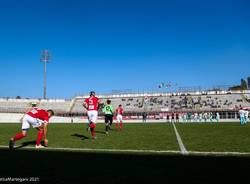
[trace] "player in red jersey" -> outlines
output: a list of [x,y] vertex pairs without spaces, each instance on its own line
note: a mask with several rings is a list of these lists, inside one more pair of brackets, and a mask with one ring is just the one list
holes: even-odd
[[84,108],[86,108],[88,112],[86,113],[88,113],[89,127],[91,131],[92,138],[93,140],[96,139],[95,130],[93,129],[95,129],[98,118],[99,102],[99,98],[95,96],[95,92],[93,91],[90,92],[90,97],[86,99],[85,100],[83,104]]
[[116,109],[116,116],[117,120],[116,125],[116,129],[118,129],[118,124],[120,124],[120,130],[122,130],[123,126],[123,116],[122,116],[124,112],[123,107],[122,109],[122,105],[118,105],[120,106]]
[[49,120],[54,114],[53,110],[45,110],[41,109],[34,107],[36,108],[32,108],[29,112],[28,111],[25,115],[22,120],[22,132],[18,134],[17,134],[12,138],[11,139],[9,143],[9,147],[12,151],[14,149],[15,141],[19,140],[27,136],[28,131],[31,125],[34,129],[35,128],[38,130],[38,134],[35,147],[38,149],[44,147],[41,145],[41,141],[44,135],[44,139],[45,145],[48,145],[48,141],[47,137],[48,127]]

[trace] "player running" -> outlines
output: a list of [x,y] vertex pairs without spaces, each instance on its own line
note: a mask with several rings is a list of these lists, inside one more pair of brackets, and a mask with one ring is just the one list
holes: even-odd
[[120,106],[116,109],[116,115],[117,119],[116,126],[117,131],[119,126],[117,125],[120,124],[120,130],[124,129],[123,128],[123,116],[122,116],[124,112],[123,107],[122,109],[122,105],[118,105]]
[[85,100],[83,104],[83,107],[87,109],[88,112],[87,113],[88,115],[89,125],[90,131],[91,129],[92,140],[96,139],[96,136],[95,131],[96,125],[98,118],[99,101],[99,98],[94,95],[96,95],[94,91],[91,91],[90,93],[90,97],[86,99]]
[[30,111],[25,114],[22,120],[22,132],[18,134],[17,134],[12,138],[10,140],[9,145],[9,149],[12,150],[14,149],[15,142],[27,136],[28,131],[31,125],[34,129],[35,127],[38,131],[38,134],[35,148],[40,149],[38,148],[43,148],[45,147],[41,145],[41,141],[44,136],[44,141],[46,146],[48,146],[48,138],[47,140],[48,126],[49,120],[54,114],[53,110],[47,110],[40,109],[35,107]]
[[112,105],[111,104],[111,100],[107,100],[107,102],[103,109],[103,113],[105,114],[105,123],[106,129],[106,133],[107,135],[110,128],[111,130],[111,126],[113,122],[113,118],[114,110]]

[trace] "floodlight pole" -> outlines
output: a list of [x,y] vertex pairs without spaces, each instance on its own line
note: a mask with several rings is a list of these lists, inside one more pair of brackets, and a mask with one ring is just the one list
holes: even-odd
[[44,62],[44,92],[43,96],[45,100],[46,98],[46,88],[47,90],[46,83],[46,74],[47,70],[46,72],[47,62]]
[[43,98],[46,99],[47,95],[47,84],[46,80],[47,72],[47,64],[50,60],[50,51],[48,50],[43,50],[41,54],[41,62],[45,63],[44,64],[44,85]]

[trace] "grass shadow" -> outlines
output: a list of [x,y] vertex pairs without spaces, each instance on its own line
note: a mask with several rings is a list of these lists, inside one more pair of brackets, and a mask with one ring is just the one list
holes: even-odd
[[85,140],[90,138],[84,135],[78,134],[73,134],[70,136],[80,138],[81,140]]
[[[37,141],[28,141],[26,142],[21,143],[21,145],[14,148],[16,149],[19,149],[30,146],[34,146],[35,148],[36,142]],[[41,145],[46,146],[44,144],[44,140],[43,142],[42,140]]]

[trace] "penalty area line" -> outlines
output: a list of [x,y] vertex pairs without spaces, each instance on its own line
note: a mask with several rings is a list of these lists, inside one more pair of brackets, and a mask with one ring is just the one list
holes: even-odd
[[182,154],[187,155],[185,154],[189,154],[189,153],[185,147],[185,146],[181,138],[179,133],[178,132],[178,131],[174,123],[172,121],[172,125],[173,125],[177,140],[178,144],[179,144],[179,148],[180,148]]

